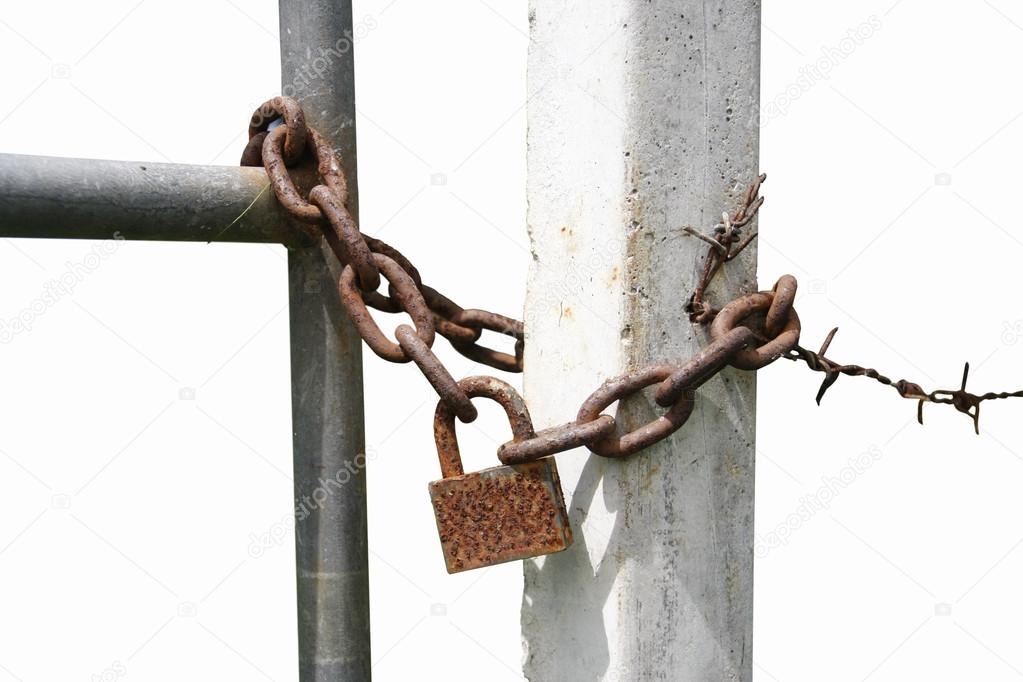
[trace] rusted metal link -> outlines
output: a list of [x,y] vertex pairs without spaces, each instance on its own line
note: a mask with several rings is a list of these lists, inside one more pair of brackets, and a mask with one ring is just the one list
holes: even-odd
[[792,309],[797,289],[797,281],[792,275],[783,275],[777,281],[772,291],[773,297],[765,319],[764,326],[767,335],[771,337],[777,337],[782,331],[789,318],[789,314]]
[[[799,340],[800,328],[800,321],[794,308],[790,308],[785,324],[781,332],[776,336],[757,348],[740,350],[736,352],[730,361],[731,365],[739,369],[754,370],[761,368],[783,356],[795,347]],[[711,337],[716,340],[722,337],[729,331],[738,326],[753,313],[768,311],[775,297],[769,292],[757,292],[734,300],[722,308],[715,317],[710,329]]]
[[[385,242],[359,232],[359,236],[373,253],[380,253],[394,260],[406,273],[410,275],[419,289],[424,291],[420,274],[411,262],[399,251]],[[393,294],[393,288],[389,286],[389,295],[385,295],[375,290],[369,291],[363,291],[363,297],[368,306],[387,313],[398,313],[403,311],[401,303]],[[329,245],[342,263],[347,263],[347,257],[345,247],[333,231],[328,231],[324,233]]]
[[317,166],[317,173],[322,183],[328,187],[337,195],[340,202],[347,206],[348,198],[348,190],[347,179],[342,168],[340,159],[328,139],[312,128],[308,129],[308,148]]
[[363,291],[363,297],[367,305],[382,312],[389,313],[397,313],[402,312],[400,302],[395,298],[389,284],[388,290],[388,294],[386,295],[378,291]]
[[[363,234],[362,236],[371,251],[375,253],[381,253],[389,257],[400,265],[410,276],[424,294],[421,276],[418,270],[400,251],[381,240]],[[401,311],[401,304],[393,295],[389,288],[389,296],[373,290],[364,292],[364,299],[368,305],[383,312],[396,313]],[[426,303],[429,307],[429,299]]]
[[465,309],[455,316],[454,323],[464,327],[478,329],[485,329],[517,338],[514,355],[492,349],[481,345],[476,342],[468,343],[452,342],[453,347],[461,354],[475,361],[509,372],[521,372],[523,367],[524,331],[522,322],[499,314],[477,309]]
[[[437,314],[451,320],[462,313],[464,309],[448,297],[431,287],[423,285],[422,289],[423,295],[431,309]],[[481,329],[477,329],[476,337],[478,338]]]
[[[328,245],[343,267],[345,264],[346,252],[345,248],[337,234],[333,229],[319,229],[315,229],[317,240],[312,243],[317,244],[318,239],[322,238]],[[314,226],[299,223],[300,227],[308,228],[308,230],[313,231]]]
[[614,417],[607,415],[601,415],[594,420],[587,422],[576,421],[545,429],[536,433],[534,437],[527,440],[511,441],[501,445],[498,450],[498,456],[503,464],[518,464],[535,460],[586,445],[610,435],[615,431],[616,425]]
[[[422,280],[419,273],[407,258],[396,248],[385,241],[358,232],[373,254],[383,254],[399,265],[410,276],[417,287],[422,291]],[[388,295],[375,290],[362,292],[362,300],[370,307],[385,313],[398,313],[402,312],[401,302],[395,297],[393,287],[388,285]],[[343,265],[347,265],[348,257],[345,246],[336,232],[332,230],[328,230],[322,233],[331,250]]]
[[[278,202],[295,219],[304,223],[320,223],[323,217],[319,208],[305,200],[295,185],[286,166],[283,147],[287,131],[282,125],[268,133],[264,140],[262,150],[263,164]],[[329,142],[313,129],[309,129],[307,137],[307,145],[317,165],[317,172],[323,183],[335,193],[342,204],[347,202],[347,183],[336,155]]]
[[[318,185],[310,191],[308,200],[303,198],[288,172],[286,148],[288,128],[285,124],[265,134],[258,130],[254,136],[264,135],[262,150],[263,163],[278,201],[292,217],[303,223],[316,224],[327,219],[335,234],[327,234],[327,241],[344,265],[351,265],[355,269],[364,304],[386,312],[401,312],[407,305],[396,294],[393,281],[386,296],[377,290],[380,280],[371,253],[380,253],[395,262],[410,276],[431,310],[433,328],[446,337],[459,352],[469,358],[505,371],[521,372],[523,344],[522,322],[496,314],[479,310],[465,310],[435,290],[423,285],[419,272],[403,254],[384,242],[362,234],[346,207],[347,185],[335,152],[313,128],[307,128],[308,146],[317,163],[319,174],[326,186]],[[476,344],[484,328],[516,337],[515,355],[497,351]],[[398,358],[394,344],[384,345],[373,333],[376,324],[364,327],[381,349],[393,358]],[[277,111],[272,101],[265,109]],[[402,353],[400,361],[408,361]],[[246,159],[253,155],[246,152]]]
[[[522,322],[486,311],[464,308],[423,283],[418,270],[401,252],[382,241],[363,235],[347,207],[347,183],[338,157],[331,145],[306,123],[300,106],[292,98],[274,97],[254,112],[249,129],[249,141],[242,154],[241,165],[264,165],[279,204],[315,238],[325,219],[332,228],[323,233],[344,267],[339,285],[343,302],[362,338],[380,356],[393,362],[415,361],[442,399],[439,407],[467,422],[478,416],[469,396],[430,350],[437,332],[446,337],[462,355],[510,373],[523,371],[524,328]],[[967,364],[960,389],[926,392],[917,384],[903,380],[895,382],[871,368],[836,363],[824,356],[836,330],[832,330],[817,354],[799,346],[800,322],[794,306],[798,283],[790,274],[780,277],[771,291],[742,296],[719,310],[702,299],[716,272],[750,245],[757,234],[741,234],[764,203],[758,192],[767,175],[759,175],[746,192],[743,206],[705,234],[689,226],[682,229],[710,246],[700,278],[686,306],[691,321],[710,325],[711,343],[682,366],[654,365],[611,379],[585,401],[575,422],[553,427],[524,440],[521,436],[499,448],[502,462],[525,462],[585,444],[598,454],[621,458],[668,436],[685,422],[693,410],[695,390],[727,365],[754,371],[781,357],[804,361],[811,369],[826,374],[817,395],[817,403],[841,375],[867,376],[896,389],[902,397],[919,400],[918,418],[922,424],[923,402],[949,404],[971,417],[978,433],[981,401],[1023,396],[1023,391],[976,395],[966,391]],[[659,381],[655,402],[669,411],[661,417],[622,436],[615,436],[615,418],[599,413],[613,403]],[[315,186],[305,200],[286,169],[298,163],[307,150],[315,161],[322,184]],[[401,324],[396,331],[397,345],[386,338],[373,320],[366,305],[391,313],[408,311],[416,328]],[[514,355],[493,350],[478,343],[484,328],[516,338]],[[490,381],[491,392],[514,391],[500,381],[476,376],[475,381]],[[389,282],[387,295],[378,292],[382,270]],[[764,341],[758,348],[748,348],[756,339]],[[271,123],[279,118],[284,122],[270,130]]]
[[[337,194],[324,185],[318,185],[309,192],[309,200],[320,209],[339,238],[344,251],[343,264],[352,266],[357,274],[359,288],[364,292],[375,292],[380,285],[380,274],[374,262],[373,254],[363,237],[354,219]],[[387,261],[395,264],[404,274],[404,269],[388,256]],[[409,275],[408,280],[416,287],[414,280]]]
[[[463,313],[464,309],[447,297],[431,287],[423,284],[419,272],[409,260],[398,250],[378,239],[363,235],[366,242],[374,253],[384,253],[400,264],[415,280],[428,306],[434,313],[434,324],[436,332],[446,338],[455,346],[472,344],[478,340],[482,333],[482,327],[461,325],[452,320]],[[401,305],[390,290],[388,296],[375,291],[364,293],[364,299],[369,306],[381,311],[391,313],[403,312]]]
[[521,373],[523,369],[523,358],[524,342],[520,340],[515,343],[515,354],[513,355],[489,348],[476,343],[470,344],[451,344],[457,351],[464,356],[476,362],[487,365],[493,368],[512,373]]
[[[339,289],[342,301],[353,323],[361,337],[376,354],[386,360],[398,363],[407,362],[411,359],[399,345],[387,339],[371,316],[356,282],[356,273],[351,264],[344,266],[339,282]],[[380,272],[394,287],[395,293],[406,311],[412,319],[417,333],[428,347],[432,346],[435,338],[432,315],[411,277],[393,260],[382,254],[372,254],[373,262]]]
[[397,327],[395,335],[402,350],[416,364],[443,401],[462,422],[468,423],[477,419],[478,411],[467,395],[429,347],[413,328],[404,324]]
[[453,320],[462,326],[485,329],[513,337],[517,339],[522,339],[524,335],[524,326],[522,322],[493,312],[477,309],[463,309]]
[[366,235],[362,236],[373,253],[380,253],[389,257],[401,266],[421,290],[423,286],[421,276],[418,270],[404,254],[389,244],[379,239]]
[[283,143],[283,157],[288,166],[296,164],[300,159],[306,147],[307,128],[303,110],[297,101],[292,98],[281,96],[277,96],[265,102],[257,108],[251,117],[248,132],[250,140],[256,136],[267,131],[269,125],[278,118],[283,118],[283,123],[281,127],[285,129],[285,139]]
[[279,126],[269,133],[264,140],[262,151],[263,163],[275,195],[278,201],[291,217],[301,222],[308,223],[319,223],[322,219],[322,214],[317,207],[309,203],[302,197],[294,183],[286,167],[283,155],[283,144],[286,130]]
[[258,167],[263,165],[262,156],[262,146],[268,133],[264,131],[257,134],[249,139],[242,153],[240,161],[240,166],[251,167]]
[[482,335],[482,330],[463,327],[435,312],[434,320],[437,333],[448,339],[456,348],[474,343]]
[[447,297],[429,286],[422,286],[422,292],[428,305],[434,313],[435,325],[438,333],[444,336],[454,345],[462,344],[463,345],[475,343],[482,334],[482,328],[462,326],[453,321],[462,313],[464,309]]
[[[525,441],[535,437],[531,419],[527,408],[522,398],[512,386],[494,377],[482,376],[471,376],[458,381],[459,387],[469,398],[484,397],[497,401],[504,409],[508,417],[513,434],[513,442]],[[442,476],[446,479],[462,475],[464,471],[462,466],[459,447],[455,433],[455,414],[446,402],[440,401],[435,411],[434,424],[434,433],[439,455]]]
[[[694,408],[695,392],[687,389],[663,416],[620,436],[610,435],[588,444],[589,449],[598,455],[616,458],[625,457],[667,437],[682,426],[690,416]],[[609,379],[585,400],[577,415],[577,422],[587,422],[596,420],[603,410],[616,401],[630,396],[653,384],[663,381],[672,375],[676,369],[673,365],[655,364]]]
[[676,370],[660,384],[655,395],[656,402],[663,407],[669,407],[674,403],[685,390],[695,390],[727,365],[737,351],[751,343],[755,338],[753,331],[746,327],[741,326],[730,330],[704,348],[696,355]]

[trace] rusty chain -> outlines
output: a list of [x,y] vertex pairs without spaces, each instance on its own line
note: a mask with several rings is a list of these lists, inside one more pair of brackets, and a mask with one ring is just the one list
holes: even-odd
[[[486,310],[466,309],[424,283],[416,267],[394,247],[362,233],[348,208],[348,188],[341,162],[327,140],[306,124],[304,113],[295,100],[278,96],[260,106],[252,116],[241,165],[264,166],[278,202],[299,228],[315,239],[323,238],[343,266],[338,285],[342,303],[361,338],[379,357],[394,363],[414,362],[440,397],[436,418],[445,424],[455,418],[468,423],[478,418],[472,397],[488,397],[501,403],[514,426],[531,423],[525,404],[511,386],[490,377],[475,376],[456,381],[431,348],[438,334],[446,338],[455,350],[473,360],[507,372],[522,372],[524,323]],[[825,356],[838,328],[831,330],[817,353],[798,345],[801,327],[794,303],[798,282],[790,275],[782,276],[771,290],[742,295],[718,309],[706,301],[707,288],[716,273],[744,250],[758,234],[743,234],[764,203],[759,191],[767,175],[760,175],[751,185],[738,212],[726,214],[708,235],[688,226],[682,231],[710,245],[701,274],[685,309],[691,321],[706,328],[711,342],[684,364],[650,364],[610,378],[584,401],[574,421],[536,432],[531,427],[513,428],[515,438],[499,447],[498,456],[504,464],[524,463],[584,445],[597,455],[623,458],[668,437],[684,425],[694,410],[696,389],[728,366],[753,372],[781,358],[802,362],[825,375],[816,399],[818,403],[841,375],[864,376],[895,388],[901,397],[918,400],[918,419],[922,425],[923,403],[948,404],[971,417],[978,433],[981,401],[1023,396],[1023,391],[976,395],[966,391],[969,363],[965,366],[960,389],[925,392],[916,382],[893,381],[872,368],[836,362]],[[654,401],[665,410],[658,418],[622,434],[614,417],[603,412],[613,404],[655,386]],[[375,322],[368,308],[387,313],[408,313],[414,325],[398,325],[392,342]],[[311,159],[320,182],[302,196],[289,170]],[[478,343],[484,329],[514,338],[514,353],[498,351]],[[387,295],[378,292],[382,280],[387,280]]]

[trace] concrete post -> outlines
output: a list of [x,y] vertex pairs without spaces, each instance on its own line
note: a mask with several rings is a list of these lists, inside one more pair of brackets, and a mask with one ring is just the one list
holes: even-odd
[[[526,306],[525,394],[537,428],[572,419],[580,402],[607,377],[652,361],[675,361],[690,356],[707,341],[704,332],[689,323],[684,310],[707,246],[681,231],[687,225],[707,229],[739,205],[744,190],[757,173],[760,30],[759,0],[617,0],[598,4],[555,0],[531,0],[528,126],[528,219],[534,257]],[[526,676],[532,680],[751,680],[755,375],[729,370],[702,387],[692,419],[674,437],[623,462],[576,451],[558,457],[576,541],[569,551],[526,563],[522,616]],[[708,300],[719,303],[754,287],[755,253],[752,247],[715,279]],[[627,429],[660,414],[651,390],[619,407],[617,417]]]

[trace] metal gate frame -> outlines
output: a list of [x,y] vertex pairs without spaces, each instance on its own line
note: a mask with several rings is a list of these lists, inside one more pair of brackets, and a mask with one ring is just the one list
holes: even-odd
[[[363,681],[371,678],[362,369],[360,339],[349,323],[337,296],[338,264],[327,246],[304,246],[276,206],[263,169],[103,161],[0,154],[0,237],[108,239],[117,231],[127,239],[208,242],[215,238],[221,241],[283,244],[288,247],[294,482],[295,501],[311,495],[320,482],[345,470],[351,476],[343,490],[310,509],[295,522],[300,681],[305,682]],[[330,140],[342,158],[349,181],[352,214],[357,216],[352,0],[279,0],[282,91],[302,103],[308,122]]]

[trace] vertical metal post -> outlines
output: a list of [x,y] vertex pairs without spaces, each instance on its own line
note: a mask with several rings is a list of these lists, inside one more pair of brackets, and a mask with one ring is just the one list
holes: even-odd
[[[746,186],[757,174],[760,31],[760,0],[680,0],[670,3],[624,0],[596,4],[557,0],[531,0],[529,75],[531,98],[528,107],[528,220],[534,253],[526,305],[525,391],[537,427],[565,421],[601,378],[651,362],[671,362],[691,356],[706,343],[705,331],[689,323],[683,306],[696,281],[707,246],[681,232],[686,224],[706,229],[739,204]],[[677,434],[628,460],[611,460],[579,453],[558,458],[576,543],[568,551],[527,563],[522,617],[526,676],[532,680],[705,680],[747,682],[752,678],[753,512],[755,376],[730,369],[700,388],[693,416]],[[755,253],[751,248],[714,280],[709,298],[718,305],[754,287]],[[646,393],[623,402],[616,415],[626,428],[645,423],[663,412]]]
[[[340,305],[337,286],[339,272],[334,256],[324,247],[289,249],[290,312],[298,611],[300,672],[301,682],[367,681],[371,678],[363,398],[360,340]],[[355,113],[351,2],[347,0],[279,0],[283,93],[301,101],[309,123],[330,139],[342,157],[352,197],[351,211],[357,216]]]

